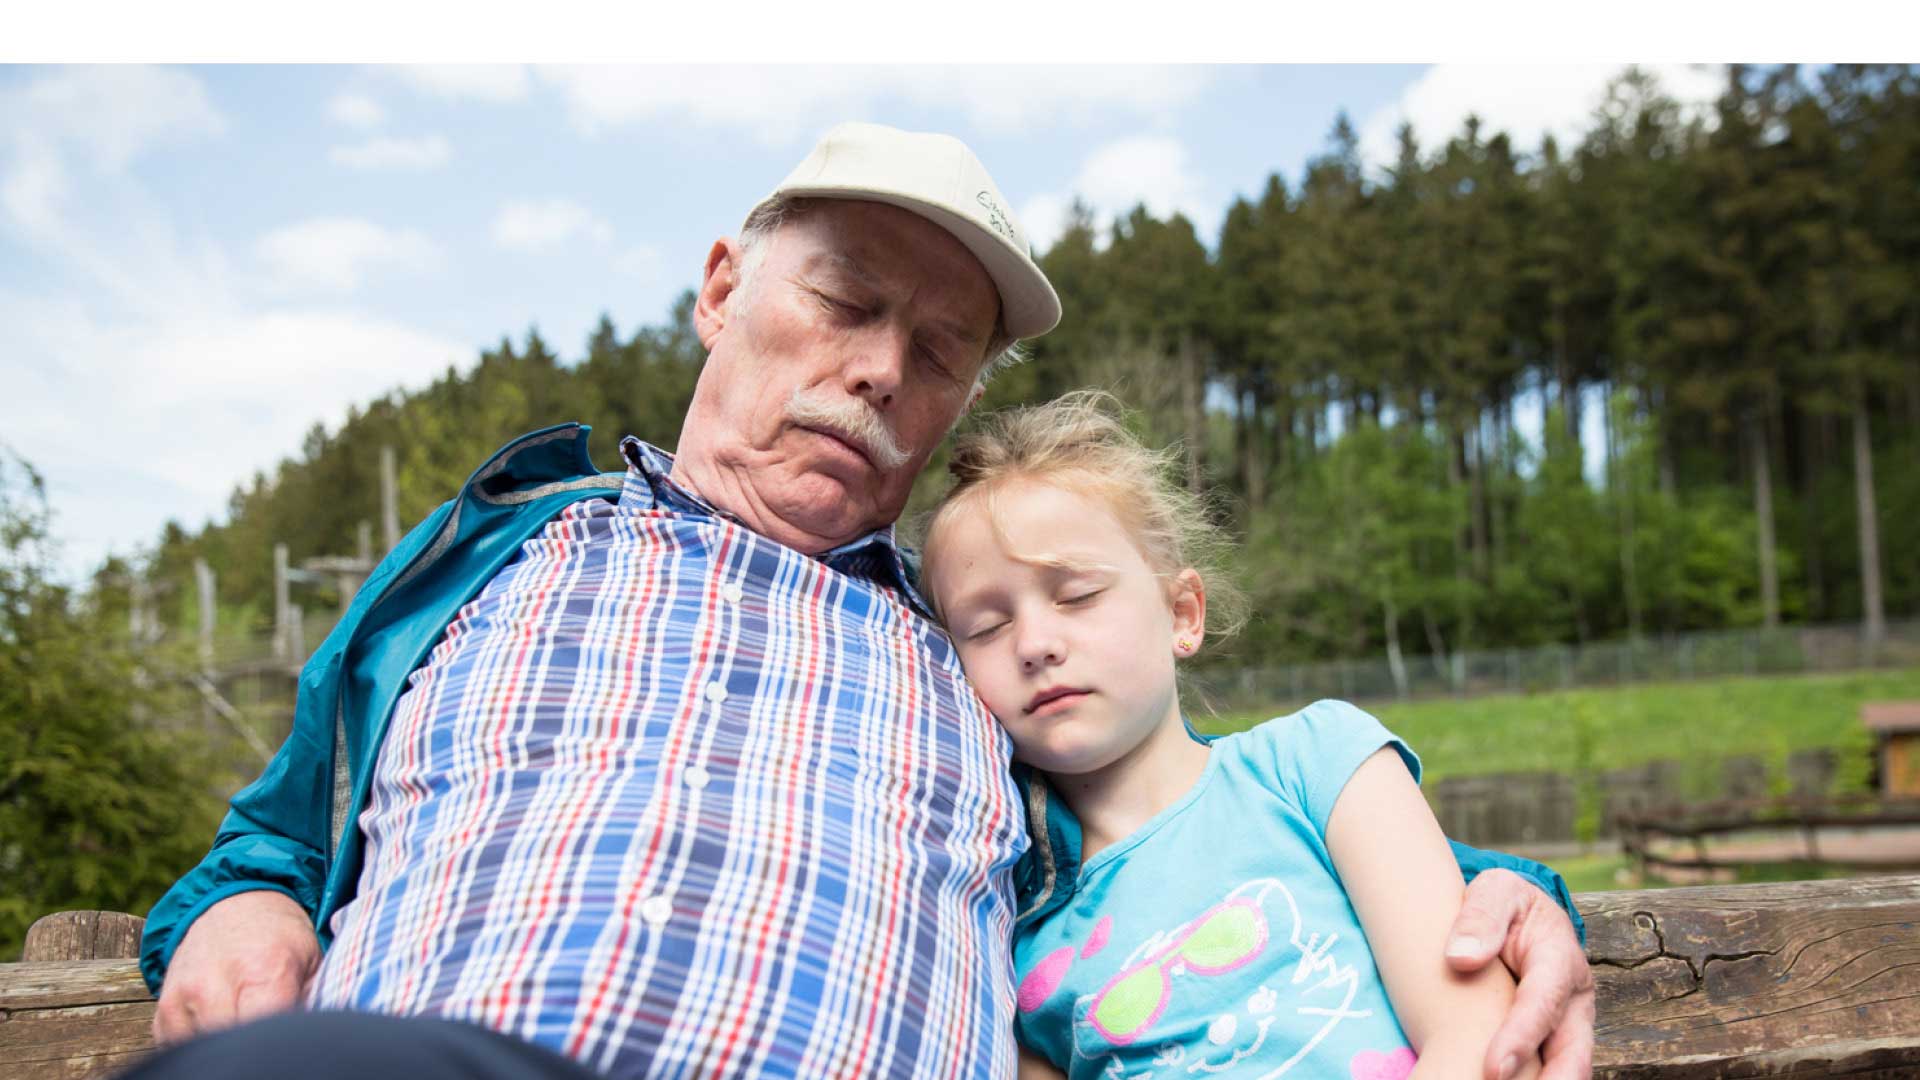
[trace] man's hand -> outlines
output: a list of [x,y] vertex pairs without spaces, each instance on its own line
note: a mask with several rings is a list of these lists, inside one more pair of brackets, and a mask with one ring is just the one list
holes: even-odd
[[1520,1062],[1537,1049],[1545,1062],[1540,1080],[1586,1080],[1591,1074],[1595,1009],[1594,985],[1588,963],[1566,914],[1546,894],[1518,874],[1496,868],[1479,873],[1468,888],[1446,948],[1448,962],[1458,972],[1478,971],[1497,955],[1519,980],[1512,1009],[1491,1041],[1483,1064],[1484,1080],[1505,1080],[1517,1071]]
[[188,927],[173,956],[162,987],[153,1027],[156,1041],[165,1045],[262,1016],[296,1007],[321,958],[318,942],[307,913],[285,894],[270,890],[254,890],[233,895],[213,904]]

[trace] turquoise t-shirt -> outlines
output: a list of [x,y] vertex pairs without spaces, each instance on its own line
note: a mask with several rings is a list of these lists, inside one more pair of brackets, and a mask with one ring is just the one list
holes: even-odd
[[1295,714],[1214,741],[1203,774],[1189,792],[1129,837],[1086,860],[1073,896],[1065,905],[1015,935],[1018,1038],[1077,1080],[1228,1076],[1399,1080],[1415,1059],[1385,993],[1361,927],[1336,873],[1323,837],[1335,802],[1355,770],[1382,746],[1393,746],[1418,781],[1419,759],[1372,716],[1342,701],[1320,701]]

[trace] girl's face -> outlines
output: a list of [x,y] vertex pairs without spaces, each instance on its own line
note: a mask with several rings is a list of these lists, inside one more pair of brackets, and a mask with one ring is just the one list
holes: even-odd
[[1175,658],[1198,647],[1205,602],[1196,572],[1186,569],[1170,584],[1155,573],[1122,525],[1100,500],[1045,483],[1013,481],[998,486],[995,502],[1000,526],[998,536],[981,498],[943,522],[939,558],[928,579],[974,687],[1014,740],[1017,759],[1051,774],[1080,775],[1104,769],[1140,746],[1165,724],[1180,724],[1175,682]]

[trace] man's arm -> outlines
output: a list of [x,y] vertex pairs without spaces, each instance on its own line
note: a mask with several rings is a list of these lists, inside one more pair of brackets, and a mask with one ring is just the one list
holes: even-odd
[[1454,842],[1454,852],[1469,883],[1460,913],[1453,924],[1445,954],[1451,967],[1463,973],[1481,970],[1498,955],[1519,981],[1513,1007],[1489,1044],[1483,1066],[1484,1080],[1502,1080],[1537,1051],[1545,1061],[1541,1080],[1582,1080],[1590,1075],[1595,1011],[1594,984],[1582,945],[1585,930],[1563,880],[1547,867],[1511,855],[1479,851]]

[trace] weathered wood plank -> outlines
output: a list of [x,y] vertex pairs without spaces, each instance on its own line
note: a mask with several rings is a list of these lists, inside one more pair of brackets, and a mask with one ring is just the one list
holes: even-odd
[[1597,982],[1596,1071],[1600,1076],[1681,1078],[1777,1075],[1920,1075],[1920,876],[1591,894],[1576,898],[1589,923],[1589,954]]
[[30,963],[0,964],[0,1012],[91,1006],[151,1001],[150,996],[135,962],[127,960],[92,960],[57,963]]
[[104,959],[137,959],[145,919],[124,913],[107,911],[69,911],[47,915],[31,925],[25,937],[22,960],[28,963]]
[[155,1005],[151,1001],[12,1012],[0,1009],[0,1074],[12,1080],[88,1080],[113,1076],[152,1050],[151,1028]]
[[[1734,1080],[1749,1077],[1851,1077],[1867,1080],[1920,1076],[1920,876],[1585,894],[1575,898],[1589,924],[1589,956],[1597,981],[1596,1076],[1609,1080]],[[147,1049],[153,1007],[132,961],[0,964],[0,1073],[29,1080],[106,1077]]]

